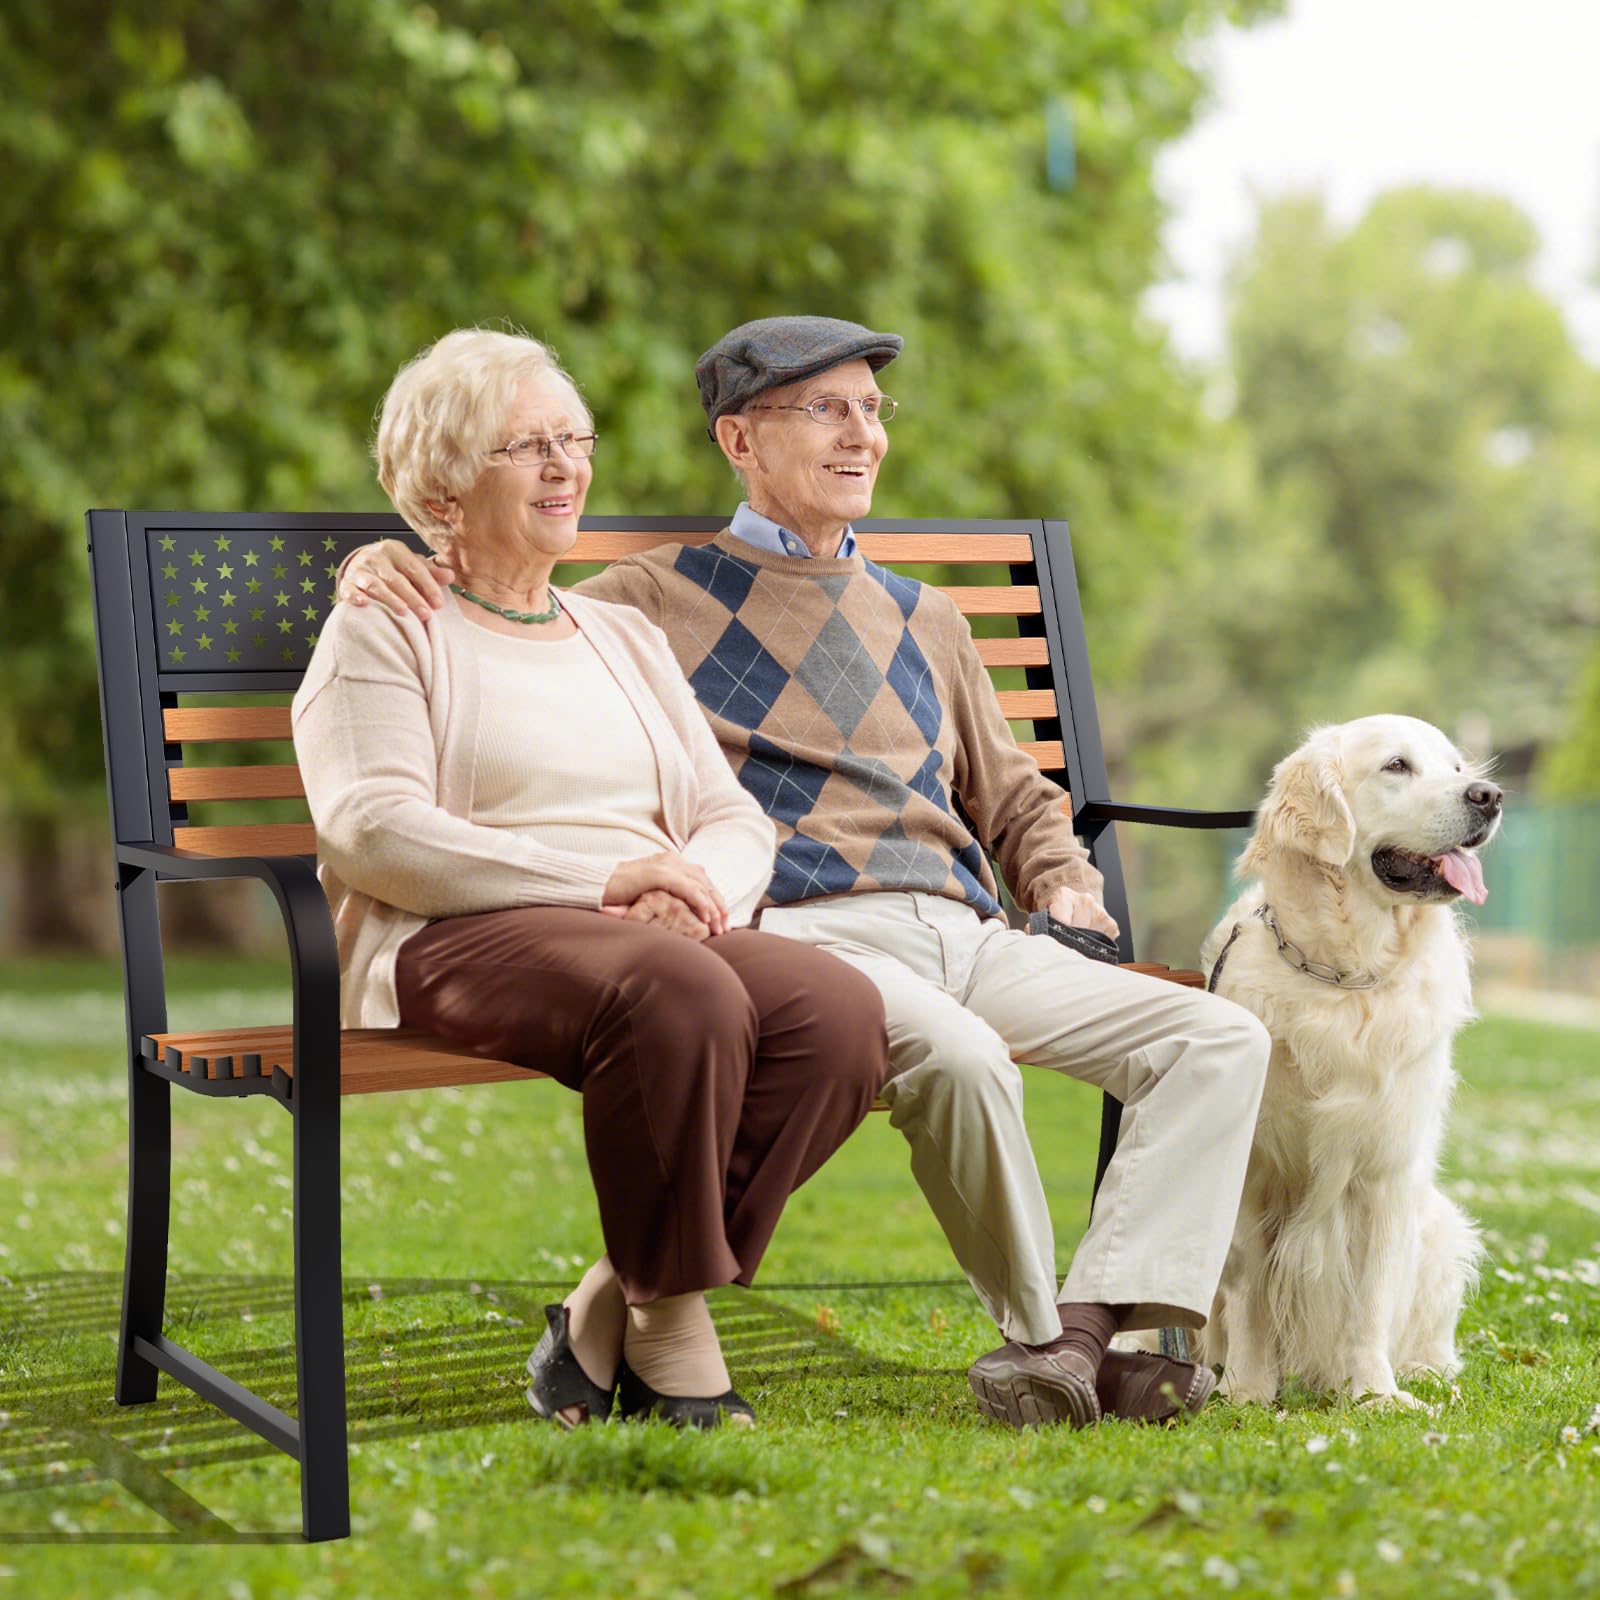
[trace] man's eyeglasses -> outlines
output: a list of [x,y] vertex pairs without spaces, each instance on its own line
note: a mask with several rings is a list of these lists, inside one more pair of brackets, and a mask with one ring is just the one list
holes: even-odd
[[896,414],[897,402],[885,394],[867,397],[820,396],[805,405],[752,405],[748,409],[803,411],[818,423],[831,426],[842,426],[849,418],[851,405],[859,406],[863,417],[869,422],[887,422]]
[[568,432],[551,437],[537,436],[519,440],[487,453],[492,456],[503,455],[515,466],[530,466],[549,460],[553,447],[559,447],[569,459],[587,458],[594,453],[598,435],[594,432],[576,434]]

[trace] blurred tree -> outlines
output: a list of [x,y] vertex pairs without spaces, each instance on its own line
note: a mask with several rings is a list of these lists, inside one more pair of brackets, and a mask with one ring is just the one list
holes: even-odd
[[[0,530],[11,578],[0,590],[7,677],[0,719],[6,809],[25,842],[30,870],[19,921],[26,938],[59,933],[70,906],[52,870],[62,820],[96,811],[101,778],[80,518],[87,505],[334,509],[380,504],[365,453],[373,409],[397,364],[450,326],[509,318],[553,342],[589,389],[606,442],[592,508],[692,512],[729,504],[731,484],[698,425],[691,362],[728,325],[773,311],[823,311],[903,331],[909,344],[894,385],[906,405],[881,509],[948,515],[1072,514],[1099,616],[1126,615],[1179,522],[1178,464],[1193,441],[1194,394],[1136,308],[1155,271],[1160,210],[1149,177],[1155,152],[1190,123],[1201,85],[1187,48],[1213,22],[1274,9],[1273,0],[896,0],[866,10],[839,0],[590,0],[530,8],[501,0],[461,0],[446,13],[396,0],[112,0],[96,7],[13,0],[0,19],[0,231],[9,272],[0,314]],[[1045,107],[1069,96],[1076,142],[1076,183],[1064,194],[1046,186]],[[1101,670],[1128,670],[1121,630],[1105,627]]]
[[[1510,756],[1513,781],[1525,778],[1529,753],[1561,735],[1600,603],[1600,496],[1591,459],[1600,375],[1582,360],[1558,309],[1530,280],[1537,240],[1529,221],[1507,200],[1411,188],[1382,195],[1352,227],[1339,229],[1311,197],[1270,202],[1232,278],[1227,374],[1218,391],[1223,413],[1194,471],[1195,537],[1169,570],[1145,624],[1139,686],[1113,694],[1108,722],[1133,744],[1142,788],[1193,804],[1251,804],[1273,764],[1311,724],[1390,710],[1419,716]],[[1183,876],[1162,866],[1152,874],[1177,904]]]

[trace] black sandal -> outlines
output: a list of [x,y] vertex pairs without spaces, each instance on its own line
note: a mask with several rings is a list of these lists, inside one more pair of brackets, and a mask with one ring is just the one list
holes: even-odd
[[[569,1316],[565,1304],[552,1304],[543,1308],[550,1326],[528,1358],[527,1370],[532,1380],[524,1393],[536,1414],[569,1430],[585,1422],[604,1422],[611,1414],[614,1392],[600,1388],[586,1374],[569,1343]],[[580,1405],[585,1413],[578,1424],[561,1415],[564,1409]]]
[[732,1389],[719,1396],[709,1398],[666,1396],[651,1389],[623,1360],[619,1369],[616,1399],[618,1417],[624,1420],[662,1419],[677,1427],[716,1428],[729,1416],[744,1416],[754,1422],[754,1412],[750,1405]]

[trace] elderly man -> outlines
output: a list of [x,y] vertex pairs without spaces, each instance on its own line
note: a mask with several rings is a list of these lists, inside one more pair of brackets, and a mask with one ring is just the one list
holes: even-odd
[[[890,1044],[889,1118],[910,1143],[913,1170],[965,1273],[1006,1340],[968,1373],[981,1410],[1009,1423],[1095,1423],[1104,1413],[1152,1420],[1203,1404],[1215,1381],[1207,1368],[1107,1350],[1117,1329],[1204,1325],[1228,1247],[1270,1049],[1265,1029],[1243,1009],[1215,997],[1128,972],[1007,928],[986,853],[994,853],[1018,903],[1074,925],[1117,932],[1098,897],[1100,881],[1061,808],[1065,796],[1015,744],[963,619],[949,598],[862,558],[850,524],[868,514],[894,408],[877,376],[901,351],[901,338],[829,318],[781,317],[745,324],[720,339],[695,368],[711,434],[747,490],[730,526],[704,547],[666,546],[615,562],[580,591],[636,606],[663,628],[736,774],[778,826],[780,850],[758,925],[832,952],[870,976],[885,998]],[[1075,1075],[1124,1102],[1121,1137],[1065,1282],[1057,1291],[1052,1223],[1023,1118],[1020,1060]],[[374,599],[427,616],[451,574],[391,542],[356,554],[340,581],[340,599]]]

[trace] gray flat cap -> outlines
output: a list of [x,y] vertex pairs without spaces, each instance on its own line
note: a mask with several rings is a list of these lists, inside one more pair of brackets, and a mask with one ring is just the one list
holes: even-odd
[[785,316],[750,321],[730,331],[697,360],[695,372],[702,403],[712,424],[723,415],[739,412],[750,399],[768,389],[803,380],[852,359],[866,359],[874,372],[896,359],[904,344],[899,335],[875,332],[850,321],[815,316]]

